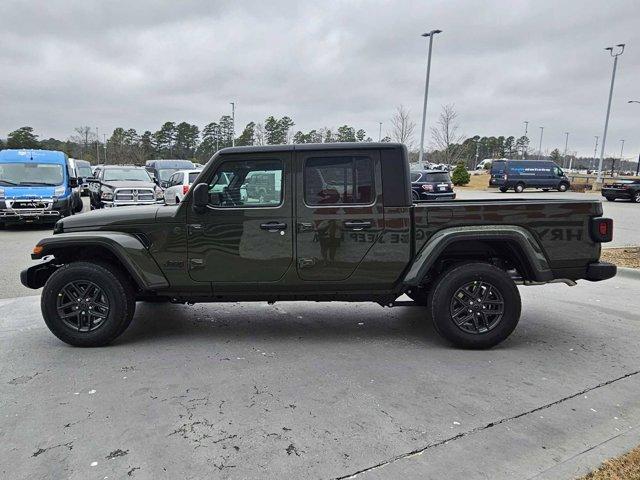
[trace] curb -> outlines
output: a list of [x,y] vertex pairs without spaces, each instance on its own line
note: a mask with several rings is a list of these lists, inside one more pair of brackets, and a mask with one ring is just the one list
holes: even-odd
[[618,267],[617,270],[617,274],[616,276],[624,278],[628,278],[640,280],[640,269],[630,268]]

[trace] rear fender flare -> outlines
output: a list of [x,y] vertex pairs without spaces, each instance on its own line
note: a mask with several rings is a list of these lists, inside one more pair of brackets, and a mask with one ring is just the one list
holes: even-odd
[[456,242],[466,240],[489,241],[508,241],[518,246],[535,281],[545,282],[554,279],[553,275],[543,251],[536,239],[531,233],[522,227],[516,226],[503,225],[498,227],[494,226],[478,226],[446,228],[435,233],[419,251],[404,277],[403,281],[406,286],[418,286],[446,248]]

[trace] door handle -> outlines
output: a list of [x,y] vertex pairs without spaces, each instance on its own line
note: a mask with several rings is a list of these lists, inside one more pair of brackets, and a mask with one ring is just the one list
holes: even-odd
[[204,225],[200,224],[189,224],[188,227],[188,233],[191,234],[196,233],[194,232],[199,232],[204,230]]
[[287,224],[285,223],[273,222],[267,222],[269,223],[264,223],[260,225],[260,228],[267,231],[272,232],[281,231],[286,229],[287,228]]
[[373,224],[369,221],[345,221],[344,223],[344,227],[351,230],[355,231],[359,231],[370,228]]
[[300,232],[304,232],[313,231],[313,224],[311,223],[303,222],[299,222],[298,225],[298,231]]

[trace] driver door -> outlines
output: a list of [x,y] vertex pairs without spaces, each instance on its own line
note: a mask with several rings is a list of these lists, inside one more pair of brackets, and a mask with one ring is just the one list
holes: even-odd
[[[188,209],[188,255],[190,276],[195,281],[212,282],[214,291],[230,291],[244,289],[247,284],[257,287],[259,283],[275,282],[283,276],[293,261],[292,209],[290,176],[291,160],[290,151],[264,154],[230,155],[221,157],[211,175],[204,180],[209,186],[209,204],[203,213]],[[247,188],[258,176],[264,185],[261,189]]]

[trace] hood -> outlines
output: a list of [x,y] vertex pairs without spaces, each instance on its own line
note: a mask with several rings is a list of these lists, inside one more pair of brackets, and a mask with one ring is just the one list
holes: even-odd
[[44,199],[53,197],[56,186],[8,186],[0,185],[0,188],[4,189],[4,197],[8,199]]
[[102,185],[113,188],[145,188],[156,189],[156,184],[152,182],[136,181],[110,181],[102,183],[104,184]]
[[64,232],[87,230],[94,229],[98,227],[112,227],[125,226],[147,224],[156,222],[156,218],[157,212],[160,206],[152,205],[147,206],[130,206],[95,210],[82,214],[66,217],[58,221],[56,232],[61,227]]

